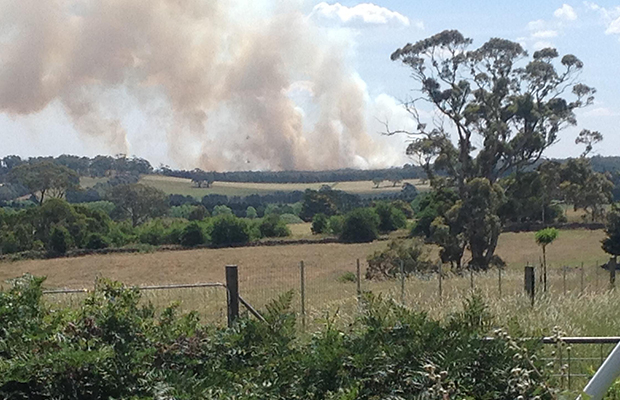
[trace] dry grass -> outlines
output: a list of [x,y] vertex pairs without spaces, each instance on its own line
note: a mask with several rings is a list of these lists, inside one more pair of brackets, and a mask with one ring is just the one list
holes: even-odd
[[[367,194],[394,193],[402,191],[401,184],[394,187],[390,183],[385,182],[378,188],[374,188],[375,185],[370,181],[360,181],[340,182],[332,183],[328,182],[320,183],[289,183],[285,184],[275,183],[255,183],[233,182],[215,182],[211,188],[195,188],[190,179],[179,178],[154,175],[148,175],[141,178],[142,183],[155,187],[169,194],[175,194],[188,195],[199,198],[209,194],[217,194],[231,196],[247,196],[253,194],[259,194],[263,195],[281,191],[287,192],[294,191],[303,191],[307,189],[313,189],[317,190],[324,185],[328,185],[335,189],[357,194]],[[428,190],[428,184],[422,185],[420,180],[406,180],[402,182],[408,182],[413,184],[421,191]]]
[[[0,279],[5,280],[26,273],[48,277],[46,285],[50,287],[90,288],[97,277],[102,276],[132,285],[209,282],[224,282],[224,265],[239,264],[241,295],[259,308],[279,294],[289,290],[296,290],[295,310],[299,310],[299,261],[304,260],[306,268],[306,287],[309,321],[319,321],[325,312],[339,312],[345,324],[355,313],[357,306],[355,283],[342,283],[339,279],[345,272],[356,272],[356,258],[362,260],[362,272],[367,255],[386,247],[387,241],[364,244],[322,244],[224,249],[207,249],[139,254],[100,255],[76,258],[47,260],[31,260],[0,264]],[[558,241],[548,247],[550,296],[541,298],[533,310],[523,295],[523,265],[527,262],[536,263],[540,252],[533,239],[533,233],[509,233],[501,235],[498,252],[509,264],[502,277],[502,293],[500,297],[497,271],[474,275],[474,287],[482,292],[502,325],[516,321],[528,332],[548,332],[556,324],[571,334],[612,334],[620,328],[620,309],[612,306],[618,295],[606,293],[608,278],[602,269],[594,267],[594,261],[606,259],[599,247],[603,232],[597,231],[562,231]],[[443,280],[441,298],[437,276],[427,278],[410,278],[405,282],[404,303],[411,307],[427,311],[435,316],[444,316],[460,308],[462,302],[471,292],[469,276],[450,276]],[[226,297],[222,288],[176,290],[145,293],[145,297],[159,307],[177,300],[182,302],[182,309],[196,309],[211,321],[224,323]],[[362,289],[384,294],[400,301],[402,293],[399,281],[372,282],[363,280]],[[291,225],[297,236],[309,235],[309,224]],[[580,263],[585,262],[582,291]],[[562,265],[570,265],[564,282]],[[64,301],[76,301],[77,296],[63,296]],[[436,249],[431,249],[431,257],[437,257]],[[51,301],[62,299],[57,295]]]

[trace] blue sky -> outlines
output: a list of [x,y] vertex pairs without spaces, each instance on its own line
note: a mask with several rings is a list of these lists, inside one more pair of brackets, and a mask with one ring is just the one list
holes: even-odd
[[549,45],[580,58],[585,64],[581,80],[597,89],[595,104],[579,112],[579,126],[565,131],[560,142],[547,152],[548,157],[577,156],[582,150],[573,144],[577,132],[583,128],[601,131],[606,139],[593,152],[603,155],[620,155],[620,3],[611,1],[587,2],[410,1],[338,2],[263,0],[213,3],[205,0],[188,0],[181,11],[171,1],[49,0],[43,8],[37,0],[23,0],[17,8],[13,0],[0,0],[0,157],[9,154],[28,156],[69,153],[89,155],[126,153],[176,167],[214,169],[317,169],[343,167],[383,167],[411,162],[404,154],[407,137],[382,137],[382,121],[388,119],[392,128],[407,128],[411,123],[399,103],[409,97],[414,84],[404,66],[389,60],[393,50],[446,29],[458,29],[478,46],[493,36],[518,41],[530,52]]

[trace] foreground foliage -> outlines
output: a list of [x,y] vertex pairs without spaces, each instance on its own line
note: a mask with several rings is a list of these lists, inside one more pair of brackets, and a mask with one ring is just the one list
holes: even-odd
[[533,343],[516,342],[501,331],[495,331],[496,341],[481,340],[491,329],[491,318],[479,297],[467,301],[463,310],[440,322],[370,295],[366,297],[363,313],[348,331],[337,330],[329,317],[323,330],[309,337],[297,337],[294,316],[289,310],[293,295],[289,293],[272,302],[263,313],[268,323],[243,319],[231,330],[201,325],[195,313],[178,316],[173,305],[158,316],[150,306],[140,304],[140,294],[117,283],[99,281],[96,290],[75,310],[53,310],[41,302],[41,279],[24,278],[17,281],[11,290],[0,294],[0,321],[4,329],[0,333],[0,397],[10,399],[143,399],[166,398],[189,399],[382,399],[478,399],[553,398],[540,362],[534,356],[537,350]]

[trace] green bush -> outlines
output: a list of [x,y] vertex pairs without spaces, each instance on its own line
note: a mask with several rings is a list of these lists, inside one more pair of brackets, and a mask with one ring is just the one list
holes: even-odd
[[48,249],[51,253],[59,255],[64,255],[71,247],[73,243],[72,238],[68,230],[63,226],[56,226],[52,228],[50,235],[50,240],[49,244]]
[[328,222],[328,218],[326,214],[320,213],[318,213],[313,216],[311,230],[313,234],[320,234],[326,232]]
[[206,243],[206,237],[202,228],[199,223],[195,222],[191,222],[184,228],[182,233],[180,237],[180,244],[187,247],[192,247],[204,244]]
[[[268,304],[261,312],[267,322],[241,318],[232,330],[201,325],[196,312],[182,314],[174,305],[158,313],[141,299],[141,292],[101,278],[82,303],[69,310],[46,306],[42,298],[42,279],[25,277],[15,281],[13,287],[0,293],[0,319],[2,323],[2,361],[0,365],[0,399],[58,399],[240,399],[251,400],[310,399],[342,400],[349,399],[531,399],[550,400],[557,397],[548,388],[553,381],[547,372],[538,341],[517,341],[500,330],[491,333],[493,320],[481,298],[476,296],[469,298],[461,311],[441,321],[370,294],[363,296],[363,310],[354,322],[355,329],[339,330],[336,324],[329,323],[305,341],[298,336],[291,292]],[[495,340],[484,340],[492,334]]]
[[354,282],[358,281],[357,280],[356,274],[350,271],[347,271],[338,277],[338,282],[345,283]]
[[303,220],[296,215],[294,214],[286,213],[281,215],[280,214],[280,219],[286,224],[299,224],[304,222]]
[[370,242],[374,240],[378,237],[379,217],[372,209],[365,208],[361,208],[352,211],[345,216],[342,232],[340,236],[340,240],[347,242]]
[[401,228],[405,228],[407,223],[406,217],[404,213],[397,208],[386,202],[379,202],[374,208],[374,210],[379,217],[379,230],[382,232],[390,232]]
[[85,248],[93,250],[108,248],[111,242],[104,236],[98,233],[92,233],[88,235],[86,242]]
[[245,220],[238,218],[233,215],[221,215],[214,218],[213,217],[210,235],[212,243],[216,245],[242,244],[247,243],[250,239],[249,227]]
[[198,206],[194,206],[188,216],[189,221],[199,221],[209,216],[208,211],[203,205],[196,205]]
[[257,210],[252,206],[248,206],[246,210],[246,218],[253,219],[257,218]]
[[225,205],[216,205],[213,210],[212,214],[215,218],[215,216],[228,215],[233,215],[232,209]]
[[275,214],[269,214],[262,219],[259,225],[259,230],[262,237],[284,237],[290,235],[290,231],[286,225],[281,219],[279,215]]
[[407,275],[414,273],[425,273],[432,272],[434,267],[428,257],[428,252],[424,249],[422,241],[415,241],[410,245],[400,241],[391,241],[386,249],[382,251],[377,251],[367,259],[368,263],[368,267],[366,273],[366,279],[378,279],[395,278],[400,275],[402,265],[402,271]]
[[338,215],[334,215],[336,216],[331,216],[328,221],[328,229],[330,233],[334,235],[339,236],[343,233],[342,232],[344,225],[344,216]]

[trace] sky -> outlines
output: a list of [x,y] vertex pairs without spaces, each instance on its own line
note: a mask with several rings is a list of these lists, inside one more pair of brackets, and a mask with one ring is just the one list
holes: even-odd
[[38,0],[0,0],[0,156],[128,154],[149,159],[153,164],[189,169],[197,167],[211,170],[369,168],[399,166],[412,161],[404,154],[408,139],[405,135],[383,136],[385,120],[394,129],[410,129],[413,123],[401,105],[410,98],[415,84],[405,66],[389,59],[394,50],[447,29],[457,29],[472,40],[475,48],[494,36],[519,42],[530,53],[544,47],[556,47],[561,54],[572,53],[585,63],[579,80],[598,89],[594,104],[578,113],[578,125],[563,132],[558,143],[548,150],[545,156],[559,158],[579,155],[583,149],[573,143],[580,129],[600,130],[605,141],[595,146],[594,154],[620,156],[620,3],[612,1],[587,2],[571,1],[400,1],[394,0],[325,2],[297,0],[221,1],[195,0],[48,0],[43,7]]

